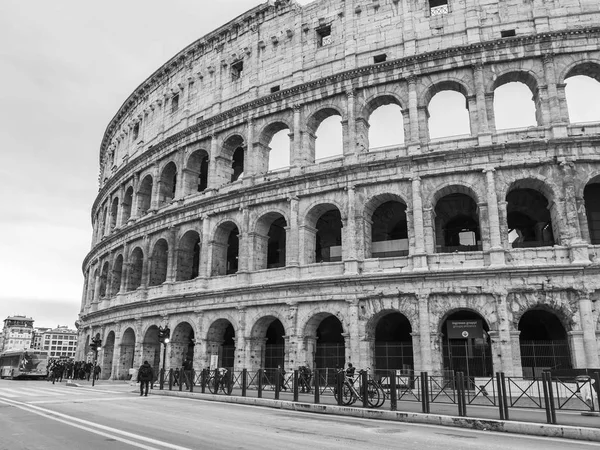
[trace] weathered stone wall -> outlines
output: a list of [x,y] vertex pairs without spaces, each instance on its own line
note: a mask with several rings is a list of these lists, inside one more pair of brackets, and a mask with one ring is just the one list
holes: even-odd
[[[597,331],[600,251],[591,243],[582,191],[600,174],[600,124],[571,124],[565,103],[565,78],[582,73],[600,80],[599,9],[596,1],[449,1],[449,14],[430,17],[427,1],[381,0],[372,2],[323,0],[302,7],[284,0],[261,5],[189,46],[143,83],[124,104],[108,127],[101,148],[100,192],[93,206],[94,241],[82,268],[86,277],[80,317],[80,354],[84,355],[86,338],[99,332],[106,337],[113,330],[117,339],[103,368],[122,377],[134,347],[134,365],[161,352],[147,337],[155,324],[185,331],[168,349],[167,365],[178,366],[193,338],[195,366],[207,366],[211,354],[221,352],[225,320],[235,328],[236,368],[259,368],[267,325],[277,318],[285,328],[286,368],[294,368],[313,357],[318,322],[334,314],[343,325],[347,361],[372,368],[374,329],[378,319],[390,312],[401,312],[411,323],[416,370],[441,371],[442,322],[455,310],[477,311],[488,323],[492,345],[494,370],[520,375],[519,319],[526,310],[543,307],[556,313],[568,333],[575,367],[598,366]],[[556,246],[513,249],[508,239],[506,196],[516,186],[536,189],[548,200]],[[465,193],[475,201],[481,230],[481,251],[440,253],[435,211],[438,200],[451,193]],[[407,206],[409,256],[372,259],[370,226],[374,209],[391,198]],[[537,127],[497,132],[493,107],[494,89],[510,81],[521,81],[531,89],[536,105]],[[471,135],[433,140],[428,136],[428,104],[435,93],[450,89],[466,96]],[[368,143],[369,116],[378,106],[393,103],[402,107],[405,143],[376,151]],[[342,262],[314,263],[315,225],[321,212],[338,209],[342,222]],[[315,162],[315,133],[319,124],[332,113],[342,116],[343,156]],[[265,270],[264,243],[269,218],[280,215],[286,223],[286,267]],[[199,277],[189,281],[176,281],[179,241],[190,230],[200,235]],[[269,139],[282,127],[291,130],[290,168],[268,173]],[[223,231],[235,225],[240,233],[239,271],[236,275],[215,276],[222,271]],[[200,151],[209,157],[208,189],[193,193],[187,180],[190,157]],[[159,240],[168,247],[166,282],[151,287],[154,248]],[[246,148],[244,179],[229,183],[233,146]],[[166,166],[177,168],[175,198],[165,203],[161,175]],[[317,30],[331,26],[331,44],[319,46]],[[232,64],[244,62],[240,78],[232,77]],[[149,210],[139,214],[138,205],[145,195],[150,202]],[[127,287],[137,270],[141,285],[133,291]],[[129,326],[134,332],[134,342],[120,343]],[[143,182],[149,175],[153,181],[151,192],[144,193]],[[131,217],[123,214],[123,204],[131,201]],[[374,64],[373,57],[386,53],[387,61]],[[501,38],[501,31],[515,30],[515,37]],[[173,108],[173,96],[179,95],[178,108]]]

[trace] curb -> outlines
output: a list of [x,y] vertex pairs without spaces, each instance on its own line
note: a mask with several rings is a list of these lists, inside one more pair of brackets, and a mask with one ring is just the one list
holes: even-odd
[[505,421],[492,419],[469,417],[461,417],[441,415],[347,407],[340,406],[246,397],[216,395],[212,394],[198,394],[180,391],[169,391],[154,389],[151,394],[156,395],[190,398],[200,400],[249,405],[296,411],[355,417],[369,419],[394,421],[406,423],[414,423],[463,428],[478,430],[510,433],[537,436],[563,438],[568,439],[600,442],[600,429],[592,428],[522,422]]

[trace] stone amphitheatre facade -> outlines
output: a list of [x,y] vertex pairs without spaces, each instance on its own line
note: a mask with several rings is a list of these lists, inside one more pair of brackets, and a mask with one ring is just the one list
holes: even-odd
[[[108,125],[101,144],[99,192],[92,209],[93,245],[83,264],[85,283],[79,321],[79,359],[87,357],[91,335],[104,339],[99,356],[103,377],[121,378],[144,360],[163,364],[157,326],[170,326],[171,340],[166,349],[166,367],[180,367],[185,356],[193,356],[195,369],[208,367],[212,360],[232,369],[335,367],[351,362],[358,367],[438,372],[468,368],[473,376],[497,372],[529,377],[548,367],[556,369],[598,367],[598,334],[600,282],[600,123],[576,123],[569,117],[567,81],[576,76],[600,81],[600,13],[597,0],[318,0],[306,5],[280,0],[263,3],[189,45],[158,69],[129,96]],[[526,87],[533,99],[535,124],[521,128],[499,129],[494,106],[502,86],[511,83]],[[461,97],[469,133],[432,139],[430,102],[445,91]],[[376,110],[386,107],[402,111],[395,126],[404,132],[404,140],[378,149],[370,144]],[[322,158],[317,140],[322,122],[337,119],[342,153]],[[271,171],[272,137],[281,132],[289,138],[289,149],[283,146],[284,166]],[[474,338],[456,339],[449,330],[464,321],[475,324]]]

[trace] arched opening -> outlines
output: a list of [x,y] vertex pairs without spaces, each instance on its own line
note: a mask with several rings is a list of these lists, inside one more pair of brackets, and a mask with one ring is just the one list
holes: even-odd
[[572,369],[571,356],[566,330],[558,317],[552,312],[538,307],[526,311],[519,321],[518,328],[520,332],[519,338],[523,376],[527,378],[539,378],[544,370]]
[[231,136],[224,141],[222,153],[223,164],[220,168],[224,182],[233,182],[243,178],[244,167],[245,163],[245,153],[246,147],[244,144],[244,140],[241,136],[236,134]]
[[159,207],[169,203],[174,199],[176,194],[177,180],[177,168],[173,162],[169,162],[165,167],[162,172],[159,183]]
[[596,182],[593,182],[586,185],[584,189],[584,200],[590,238],[590,243],[593,245],[600,245],[600,183]]
[[231,182],[233,182],[243,178],[244,166],[244,161],[245,153],[243,147],[238,147],[233,151],[232,164],[232,169]]
[[402,110],[400,106],[391,102],[383,104],[375,109],[369,117],[369,150],[384,147],[404,144],[405,140],[404,135],[404,124]]
[[136,339],[134,330],[131,328],[127,328],[123,335],[121,343],[121,351],[119,365],[119,371],[117,375],[117,379],[124,380],[130,379],[129,370],[134,367],[135,349],[135,345]]
[[111,295],[115,295],[119,293],[121,284],[122,277],[123,261],[123,255],[119,254],[115,259],[113,266],[112,272],[111,283]]
[[195,340],[195,335],[192,326],[187,322],[181,322],[171,331],[170,351],[168,358],[168,366],[171,368],[181,368],[188,357],[192,362],[194,358]]
[[266,330],[266,335],[264,359],[264,366],[266,374],[269,380],[273,381],[277,380],[277,371],[278,367],[284,368],[285,358],[285,330],[279,319],[274,319]]
[[337,369],[345,367],[345,339],[343,335],[343,328],[339,319],[333,315],[329,315],[322,320],[316,329],[316,345],[314,358],[315,364],[314,368],[323,369],[327,369],[327,377],[334,377]]
[[471,133],[468,104],[464,90],[460,87],[452,83],[447,86],[443,85],[439,87],[436,93],[432,96],[430,101],[427,106],[428,126],[430,139],[434,139],[462,135],[470,135]]
[[379,206],[373,213],[371,219],[371,257],[376,258],[380,258],[404,256],[408,256],[408,232],[406,212],[406,205],[397,201],[387,201]]
[[145,333],[142,345],[142,352],[140,360],[143,362],[147,360],[153,369],[155,378],[159,377],[160,364],[161,346],[158,335],[158,327],[152,324]]
[[571,69],[565,80],[565,93],[570,123],[600,122],[600,65],[593,63],[583,63]]
[[233,370],[235,363],[235,331],[233,326],[227,319],[219,319],[210,326],[207,336],[207,358],[210,364],[211,356],[217,355],[218,367],[224,367]]
[[108,278],[109,270],[109,263],[105,262],[102,267],[101,275],[100,276],[99,297],[102,298],[106,297],[107,291]]
[[268,171],[271,171],[286,168],[290,166],[290,156],[291,146],[290,131],[285,124],[278,123],[269,128],[264,132],[269,133],[273,133],[268,144],[269,153],[268,160]]
[[536,190],[528,188],[520,188],[511,190],[506,196],[507,206],[508,239],[513,248],[519,248],[549,246],[555,245],[552,227],[551,215],[548,209],[548,201],[543,194]]
[[199,274],[200,254],[201,242],[199,233],[195,231],[191,230],[185,233],[180,240],[177,255],[177,272],[176,281],[185,281],[197,278]]
[[112,331],[107,334],[102,347],[103,357],[101,365],[101,369],[100,378],[105,380],[110,378],[112,374],[113,359],[114,355],[115,337],[115,333]]
[[144,257],[143,252],[138,246],[131,252],[130,262],[128,287],[127,291],[133,291],[141,286],[143,269],[143,261]]
[[102,211],[102,218],[100,231],[99,235],[101,237],[106,235],[106,224],[108,220],[108,210],[106,206],[105,206]]
[[152,176],[148,175],[142,180],[138,193],[138,216],[142,216],[146,214],[149,210],[151,206],[151,200],[153,184]]
[[488,324],[478,313],[468,310],[460,310],[449,315],[443,323],[442,327],[443,351],[443,365],[446,376],[451,376],[457,372],[463,372],[469,381],[473,377],[485,377],[492,376],[493,370],[491,347]]
[[520,81],[505,81],[504,84],[500,83],[496,83],[497,86],[494,91],[494,116],[496,129],[499,130],[537,126],[538,124],[536,102],[535,100],[537,96],[528,85]]
[[316,130],[315,137],[315,160],[318,160],[343,155],[342,122],[341,124],[342,117],[339,115],[332,115],[321,122]]
[[477,204],[469,195],[458,193],[452,193],[441,198],[436,204],[435,211],[436,253],[444,253],[474,251],[481,250],[481,239]]
[[336,208],[325,212],[320,216],[316,222],[315,262],[334,262],[342,260],[342,226],[341,212]]
[[407,318],[402,314],[398,312],[390,312],[379,319],[375,329],[375,369],[378,371],[400,370],[405,374],[410,374],[414,366],[413,358],[412,335],[412,328]]
[[119,199],[115,198],[112,203],[111,207],[110,224],[110,230],[112,231],[116,228],[118,216],[118,211]]
[[217,276],[233,274],[237,273],[238,269],[239,247],[239,231],[236,225],[232,222],[227,222],[219,226],[215,234],[213,246],[213,263],[212,274]]
[[131,217],[132,206],[133,198],[133,187],[130,186],[125,192],[124,197],[122,203],[122,225],[125,225]]
[[284,267],[286,264],[286,231],[287,223],[284,217],[278,213],[268,213],[259,219],[256,229],[255,240],[255,249],[254,253],[256,260],[256,270]]
[[208,179],[209,161],[207,152],[203,150],[198,150],[191,154],[188,160],[186,168],[184,172],[184,189],[185,195],[189,195],[206,190],[208,183]]
[[165,239],[161,239],[156,242],[154,247],[151,259],[150,274],[149,285],[154,286],[159,285],[165,282],[167,278],[168,264],[168,257],[169,251],[167,242]]

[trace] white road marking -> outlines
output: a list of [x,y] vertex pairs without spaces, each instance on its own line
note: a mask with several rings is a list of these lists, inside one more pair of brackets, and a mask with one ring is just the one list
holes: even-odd
[[[83,403],[103,401],[120,400],[130,400],[133,398],[129,396],[127,397],[119,397],[87,398],[81,398],[73,399],[72,401],[79,403]],[[64,399],[54,399],[50,400],[40,400],[26,401],[25,403],[29,405],[38,404],[43,404],[64,403],[71,400]]]
[[5,392],[5,389],[0,389],[0,396],[13,397],[18,397],[18,395],[11,393]]
[[19,389],[5,388],[3,388],[3,391],[7,391],[13,393],[18,395],[16,396],[38,396],[38,394],[24,392]]
[[[2,399],[0,403],[11,405],[30,412],[79,428],[98,434],[116,439],[136,446],[142,448],[154,450],[159,450],[152,447],[144,446],[143,444],[128,440],[115,435],[120,435],[133,439],[136,439],[141,441],[175,450],[194,450],[189,448],[180,446],[139,435],[96,423],[40,407],[14,400]],[[113,433],[114,435],[109,435],[106,433]]]
[[35,393],[38,396],[61,396],[66,394],[59,392],[51,390],[41,389],[23,388],[19,388],[20,391],[31,392]]

